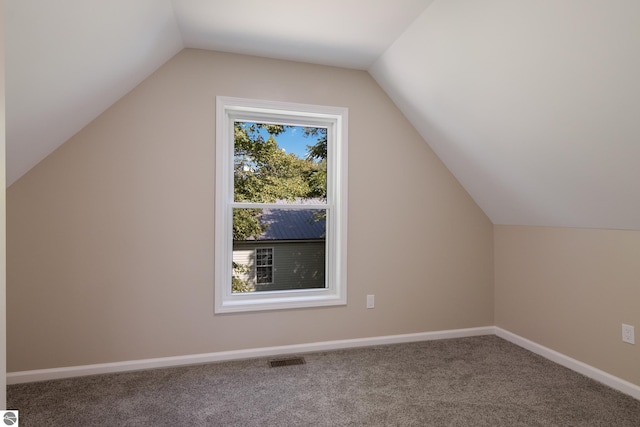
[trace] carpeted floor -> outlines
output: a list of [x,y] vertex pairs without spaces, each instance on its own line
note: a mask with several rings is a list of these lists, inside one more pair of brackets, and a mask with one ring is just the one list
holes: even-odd
[[494,336],[475,337],[305,354],[306,364],[271,368],[266,359],[261,359],[134,372],[8,386],[8,408],[20,410],[20,427],[34,426],[304,426],[640,426],[640,401],[616,391]]

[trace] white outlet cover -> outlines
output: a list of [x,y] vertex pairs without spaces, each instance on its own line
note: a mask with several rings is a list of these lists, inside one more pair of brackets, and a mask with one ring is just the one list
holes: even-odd
[[635,335],[634,326],[623,324],[622,325],[622,341],[631,344],[635,344]]
[[367,301],[366,306],[369,310],[370,309],[375,307],[375,295],[367,295]]

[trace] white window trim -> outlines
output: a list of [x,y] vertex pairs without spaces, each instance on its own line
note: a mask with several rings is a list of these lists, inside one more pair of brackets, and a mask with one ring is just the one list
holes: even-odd
[[[226,97],[218,96],[216,102],[216,132],[215,239],[215,313],[225,313],[343,305],[347,303],[347,166],[348,108]],[[328,143],[327,204],[321,206],[328,211],[327,233],[326,268],[325,277],[327,288],[314,289],[237,293],[232,293],[231,286],[233,241],[232,236],[232,208],[243,206],[233,201],[233,126],[234,120],[307,126],[326,127]],[[278,208],[287,208],[287,205],[277,205]]]

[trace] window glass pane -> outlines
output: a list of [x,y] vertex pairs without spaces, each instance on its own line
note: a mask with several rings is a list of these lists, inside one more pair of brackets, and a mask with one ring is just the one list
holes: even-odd
[[311,203],[325,203],[327,191],[327,129],[319,127],[288,126],[244,121],[234,121],[234,201],[239,202],[272,203],[296,203],[307,201]]
[[[273,266],[266,266],[260,267],[259,265],[256,269],[256,279],[257,285],[265,285],[273,283]],[[262,286],[258,286],[259,289]]]
[[259,266],[271,266],[273,259],[272,258],[273,250],[270,248],[266,249],[256,249],[256,265]]
[[255,209],[233,208],[234,230],[232,288],[233,293],[244,292],[259,292],[298,289],[314,289],[326,287],[325,273],[326,259],[326,221],[327,211],[323,209]]

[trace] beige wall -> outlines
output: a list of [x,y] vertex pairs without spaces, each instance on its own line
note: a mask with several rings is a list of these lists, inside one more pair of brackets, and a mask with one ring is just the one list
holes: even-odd
[[[333,340],[493,325],[493,226],[367,72],[194,50],[184,50],[8,189],[8,256],[8,371],[16,371]],[[234,96],[349,107],[349,195],[348,306],[340,307],[219,315],[213,315],[213,251],[215,95]],[[365,294],[376,294],[376,309],[365,309]]]
[[6,197],[5,162],[5,74],[4,47],[4,0],[0,0],[0,24],[1,28],[0,33],[0,409],[6,409],[6,296],[5,288],[6,282],[6,238],[5,221],[6,217],[5,208]]
[[637,341],[640,337],[640,231],[630,231],[510,226],[495,226],[495,325],[640,386],[640,342],[631,345],[621,342],[621,323],[635,325]]

